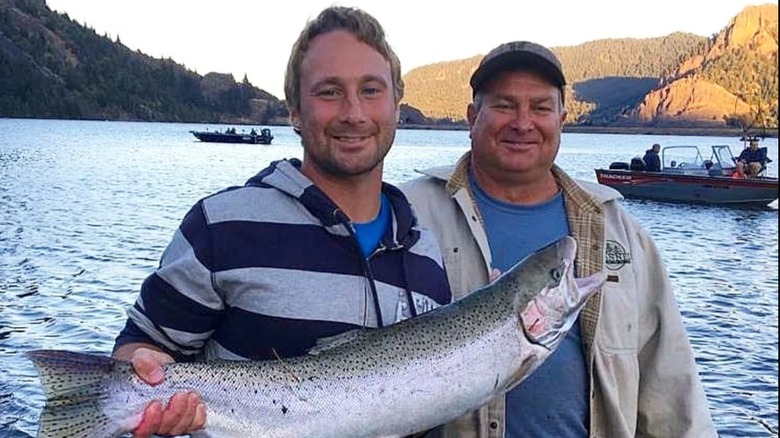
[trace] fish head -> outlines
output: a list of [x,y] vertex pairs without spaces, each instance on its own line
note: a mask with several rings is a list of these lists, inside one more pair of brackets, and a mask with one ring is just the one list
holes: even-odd
[[574,267],[577,245],[573,238],[566,236],[531,255],[522,262],[523,268],[516,274],[522,276],[527,287],[525,293],[515,295],[515,310],[519,317],[519,321],[525,336],[530,343],[541,346],[548,350],[554,350],[573,325],[588,299],[600,289],[606,278],[604,271],[585,278],[575,278]]

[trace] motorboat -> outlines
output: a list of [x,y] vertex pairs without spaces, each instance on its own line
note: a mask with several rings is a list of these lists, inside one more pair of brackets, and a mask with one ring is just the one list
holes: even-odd
[[645,171],[637,160],[642,160],[638,157],[628,162],[612,162],[608,169],[595,169],[598,182],[616,189],[626,198],[646,199],[664,201],[722,205],[747,206],[765,206],[778,198],[778,178],[767,176],[765,166],[757,176],[745,177],[738,175],[736,171],[736,160],[728,145],[710,145],[711,155],[705,159],[699,146],[692,145],[666,146],[661,151],[661,171]]
[[258,134],[253,128],[250,133],[237,133],[235,128],[229,128],[224,132],[212,131],[189,131],[199,140],[205,142],[230,143],[238,143],[255,144],[270,145],[274,138],[269,128],[262,128]]

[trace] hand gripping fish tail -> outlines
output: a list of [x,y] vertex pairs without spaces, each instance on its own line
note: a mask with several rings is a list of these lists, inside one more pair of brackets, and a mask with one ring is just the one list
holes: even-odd
[[567,236],[527,257],[488,285],[451,304],[387,327],[346,332],[338,342],[324,342],[309,354],[280,360],[252,361],[217,361],[166,364],[164,382],[153,387],[138,379],[129,364],[106,357],[52,350],[29,351],[27,355],[37,367],[47,400],[40,418],[38,436],[49,438],[81,437],[100,438],[120,436],[138,426],[144,408],[152,400],[166,401],[176,392],[196,390],[207,407],[207,423],[199,437],[372,437],[405,436],[430,429],[477,408],[514,387],[549,357],[575,322],[586,301],[601,288],[606,276],[602,273],[583,279],[574,279],[575,240]]
[[112,411],[122,412],[122,407],[113,405],[121,402],[121,397],[112,391],[113,384],[119,383],[117,372],[124,373],[128,378],[134,374],[128,363],[123,363],[108,357],[58,350],[34,350],[26,353],[27,357],[35,364],[47,399],[46,406],[39,419],[38,438],[48,438],[116,436],[118,430],[132,430],[140,421],[140,413],[136,414],[134,424],[128,427],[128,421],[134,421],[129,417],[117,418],[111,415]]

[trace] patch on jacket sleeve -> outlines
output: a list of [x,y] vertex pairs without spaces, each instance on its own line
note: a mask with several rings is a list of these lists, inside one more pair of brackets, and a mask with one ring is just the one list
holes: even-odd
[[627,264],[631,262],[631,256],[621,244],[616,241],[611,240],[607,240],[605,254],[605,264],[607,269],[614,270],[618,270]]

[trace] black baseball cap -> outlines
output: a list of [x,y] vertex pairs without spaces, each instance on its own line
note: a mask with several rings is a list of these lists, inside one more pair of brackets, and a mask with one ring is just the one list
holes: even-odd
[[474,94],[498,71],[523,70],[527,69],[537,71],[545,76],[555,85],[561,89],[567,84],[562,69],[561,63],[552,51],[536,43],[525,41],[515,41],[502,44],[490,51],[480,62],[478,67],[471,76],[470,83]]

